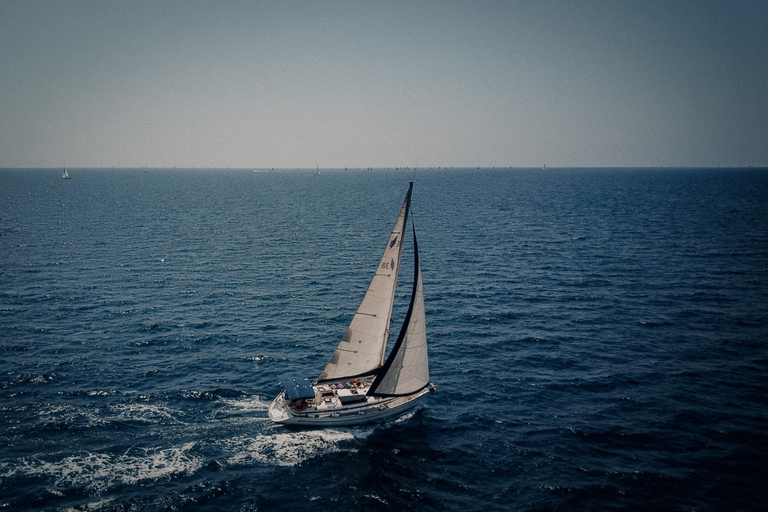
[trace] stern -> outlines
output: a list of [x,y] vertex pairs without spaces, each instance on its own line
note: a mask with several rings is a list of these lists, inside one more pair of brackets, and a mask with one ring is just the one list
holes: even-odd
[[268,412],[270,420],[276,423],[285,423],[292,417],[287,410],[283,396],[282,392],[281,394],[274,399],[269,408]]

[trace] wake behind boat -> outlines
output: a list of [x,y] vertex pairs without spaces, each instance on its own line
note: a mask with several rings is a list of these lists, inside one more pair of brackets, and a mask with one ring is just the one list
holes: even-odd
[[413,226],[414,260],[414,279],[410,302],[401,330],[389,356],[384,360],[402,252],[402,241],[409,213],[413,184],[411,180],[407,194],[378,267],[366,293],[347,330],[320,376],[312,384],[304,374],[296,372],[279,376],[284,390],[270,405],[269,416],[272,421],[284,425],[339,426],[366,423],[400,415],[422,402],[422,398],[435,388],[429,379],[425,316],[421,274],[415,228]]

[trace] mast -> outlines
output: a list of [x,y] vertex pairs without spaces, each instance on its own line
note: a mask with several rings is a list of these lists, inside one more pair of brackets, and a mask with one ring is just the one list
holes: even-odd
[[322,373],[317,379],[317,383],[358,377],[371,374],[383,364],[389,329],[402,252],[402,240],[408,217],[413,186],[413,182],[409,181],[409,188],[377,269],[366,293],[348,328]]

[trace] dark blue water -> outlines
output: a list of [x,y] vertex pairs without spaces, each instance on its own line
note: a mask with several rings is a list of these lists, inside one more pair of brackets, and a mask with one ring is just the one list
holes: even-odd
[[343,333],[370,280],[413,172],[308,172],[71,170],[72,180],[61,180],[59,170],[0,170],[0,509],[7,510],[553,510],[759,510],[768,498],[768,170],[463,170],[417,172],[413,208],[421,248],[432,378],[439,389],[421,410],[385,425],[331,430],[287,430],[266,420],[268,402],[280,391],[276,375],[296,368],[317,376]]

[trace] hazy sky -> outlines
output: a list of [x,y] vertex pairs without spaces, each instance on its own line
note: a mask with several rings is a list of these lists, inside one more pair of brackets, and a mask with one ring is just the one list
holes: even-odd
[[448,1],[160,1],[0,1],[0,167],[110,166],[191,167],[310,167],[409,166],[565,166],[768,165],[768,0]]

